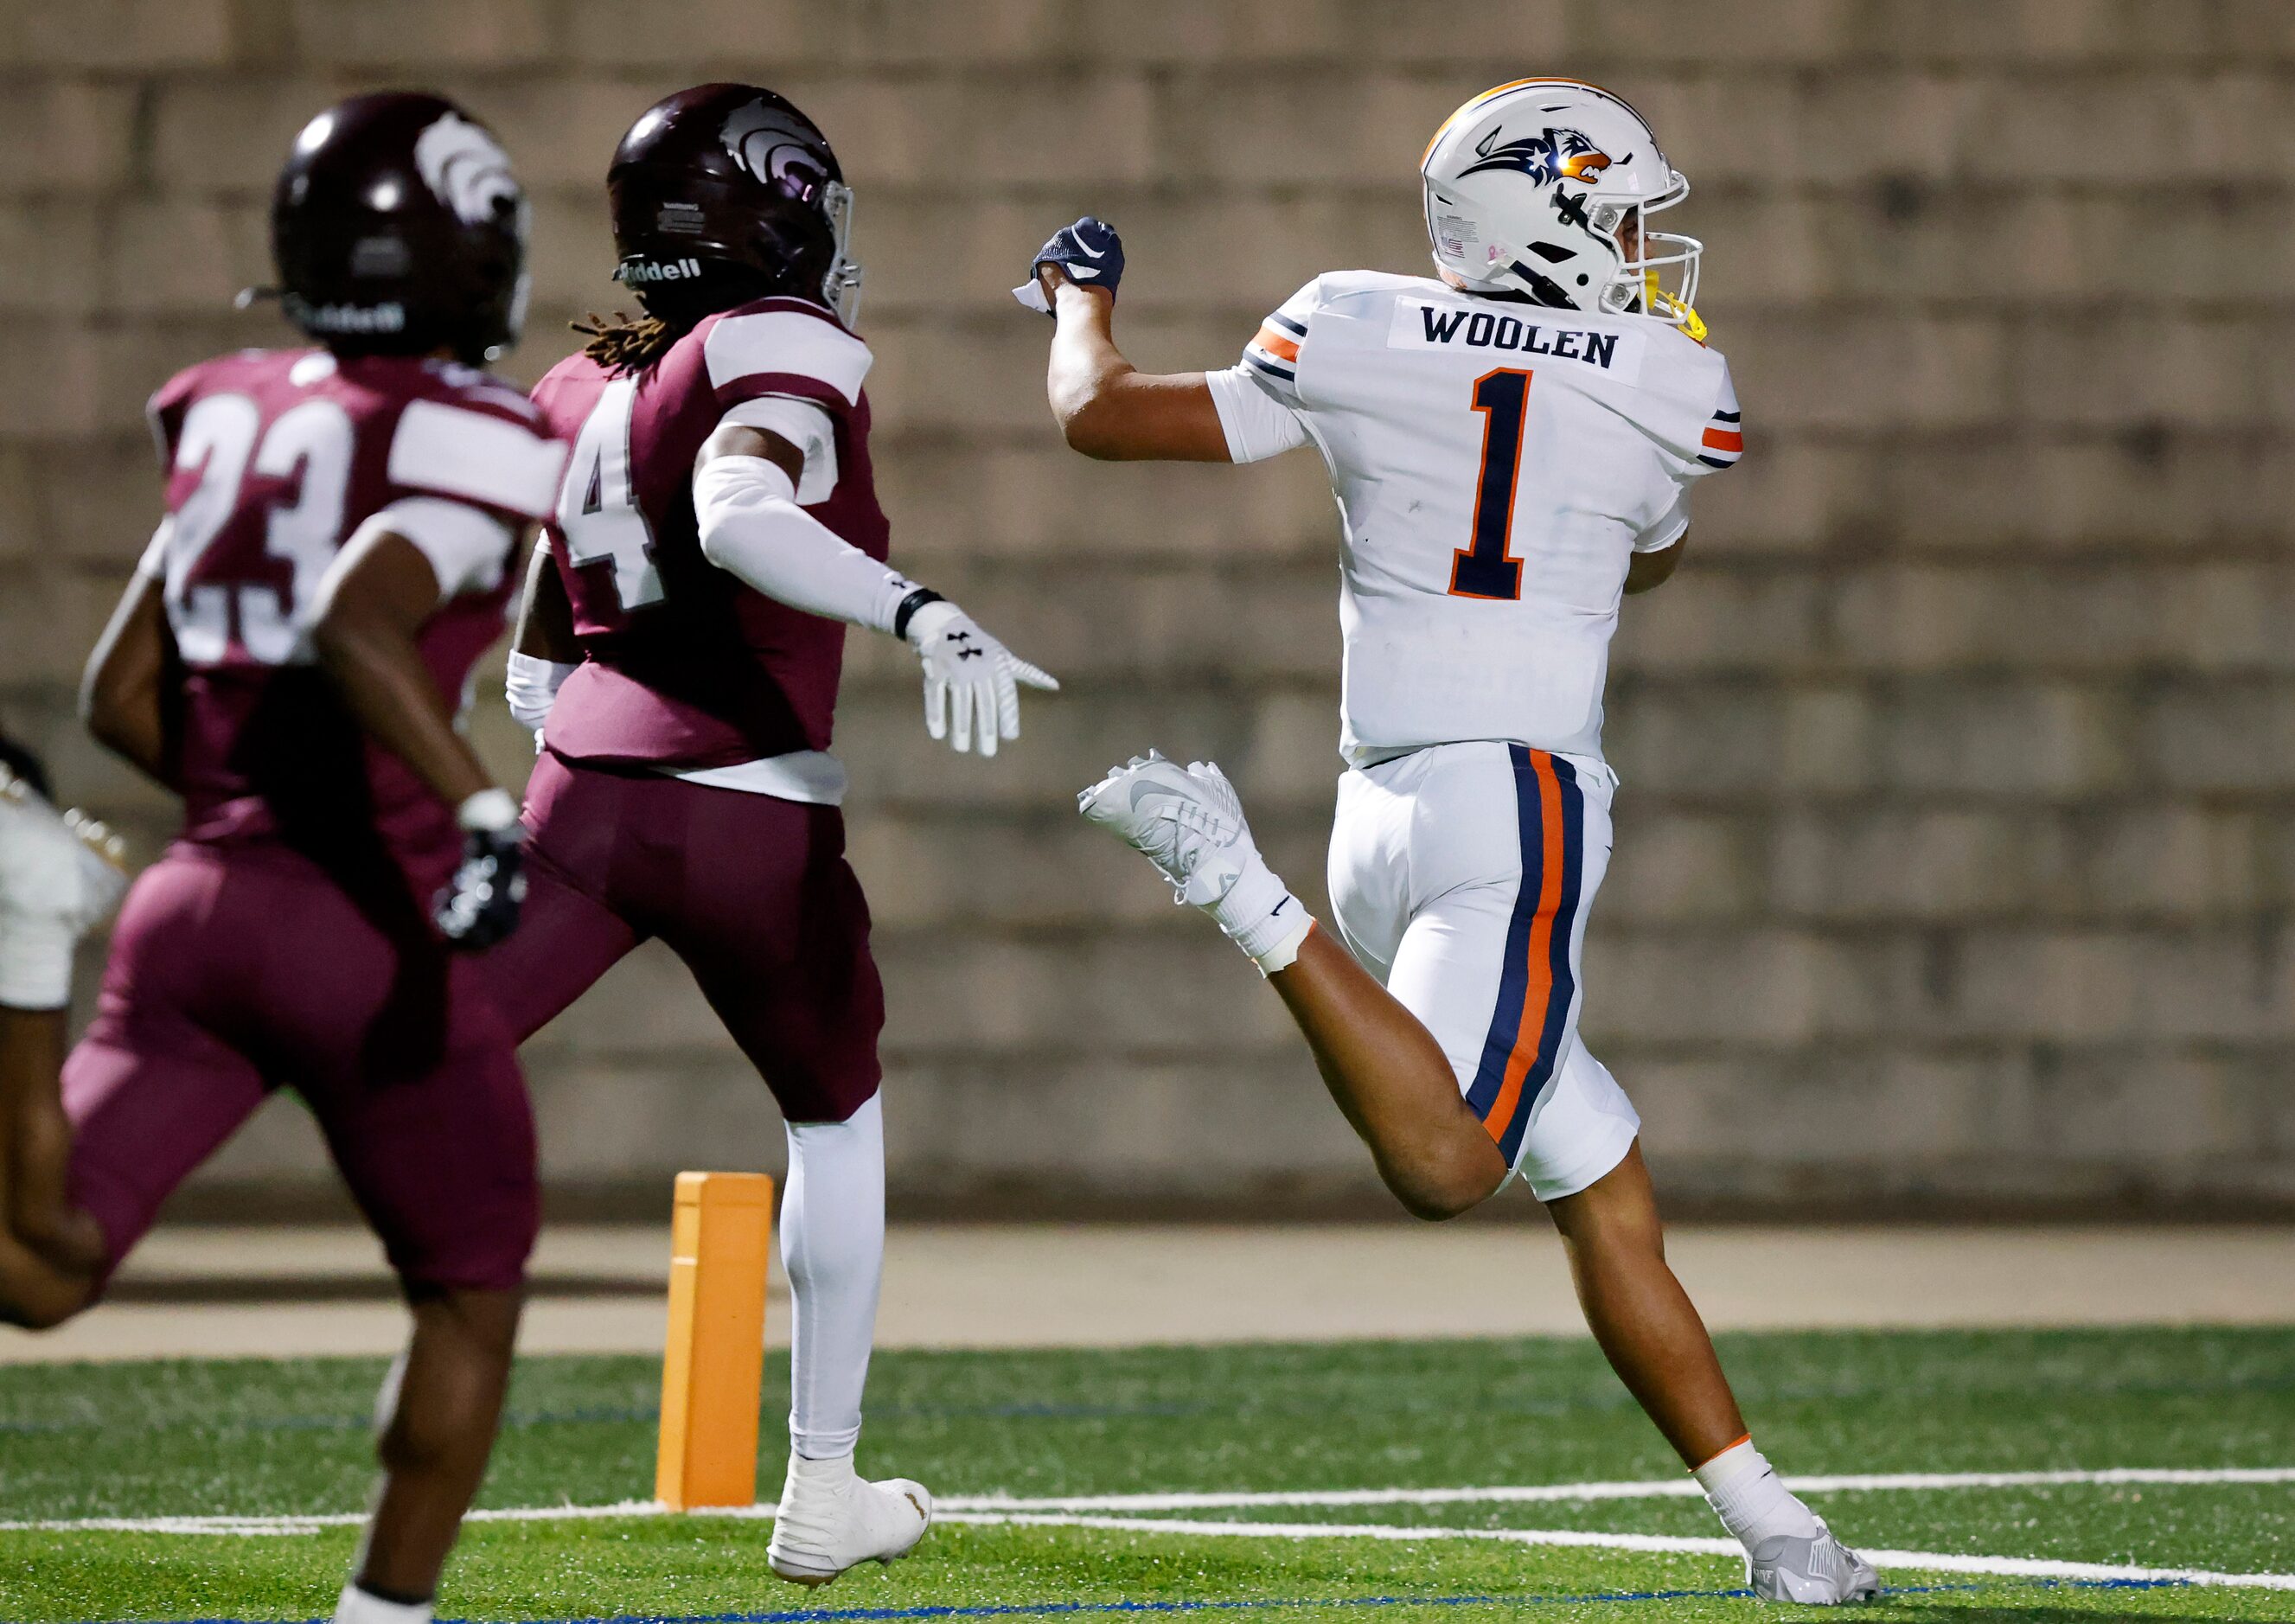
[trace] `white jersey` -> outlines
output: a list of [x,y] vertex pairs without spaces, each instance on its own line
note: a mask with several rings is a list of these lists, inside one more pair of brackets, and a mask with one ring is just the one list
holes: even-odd
[[1645,317],[1557,310],[1463,293],[1433,280],[1359,271],[1319,275],[1269,317],[1236,369],[1210,379],[1235,461],[1253,461],[1312,439],[1326,457],[1343,519],[1343,755],[1357,767],[1441,743],[1494,739],[1598,759],[1607,657],[1631,553],[1670,547],[1687,528],[1687,489],[1696,477],[1736,462],[1743,448],[1738,409],[1725,359],[1673,326]]

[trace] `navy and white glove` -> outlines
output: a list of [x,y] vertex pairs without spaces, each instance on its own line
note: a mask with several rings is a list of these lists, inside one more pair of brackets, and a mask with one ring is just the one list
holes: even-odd
[[500,788],[471,795],[456,814],[466,833],[462,857],[453,875],[434,901],[433,922],[449,945],[461,951],[479,951],[508,937],[518,925],[527,886],[523,869],[522,834],[514,802]]
[[1086,216],[1056,233],[1044,245],[1032,261],[1029,281],[1012,290],[1016,300],[1029,309],[1049,314],[1052,312],[1036,273],[1044,263],[1057,264],[1081,286],[1103,288],[1114,297],[1125,265],[1121,238],[1114,227],[1094,216]]

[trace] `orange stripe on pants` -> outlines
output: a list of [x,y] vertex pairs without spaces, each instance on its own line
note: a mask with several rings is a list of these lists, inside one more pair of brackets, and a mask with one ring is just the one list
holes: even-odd
[[1527,983],[1519,1026],[1499,1093],[1483,1122],[1494,1142],[1502,1143],[1529,1073],[1538,1059],[1553,993],[1551,945],[1563,890],[1564,850],[1560,788],[1549,754],[1533,749],[1528,752],[1539,788],[1543,848],[1538,905],[1527,942]]

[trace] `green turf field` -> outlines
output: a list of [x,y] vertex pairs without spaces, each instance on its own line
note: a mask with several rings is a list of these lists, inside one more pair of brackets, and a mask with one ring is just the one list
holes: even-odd
[[[491,1620],[1017,1616],[1204,1611],[1295,1620],[1615,1619],[1621,1622],[1752,1618],[1734,1560],[1699,1551],[1588,1548],[1494,1538],[1508,1530],[1709,1538],[1719,1531],[1701,1502],[1641,1489],[1620,1498],[1236,1504],[1246,1493],[1679,1481],[1678,1468],[1586,1342],[1539,1341],[879,1356],[862,1464],[918,1477],[976,1518],[1014,1514],[982,1499],[1202,1494],[1223,1504],[1040,1506],[1053,1524],[947,1521],[910,1562],[805,1594],[769,1575],[761,1520],[628,1514],[478,1523],[449,1571],[442,1615]],[[1761,1444],[1789,1476],[2295,1467],[2295,1330],[1742,1335],[1721,1339]],[[367,1489],[373,1360],[0,1368],[0,1518],[12,1522],[355,1514]],[[1835,1490],[1811,1498],[1854,1544],[1893,1551],[2250,1575],[2295,1573],[2295,1481],[2101,1483]],[[0,1618],[13,1620],[323,1618],[345,1572],[355,1531],[339,1524],[226,1533],[20,1526],[0,1532]],[[657,1368],[647,1359],[527,1359],[483,1505],[494,1508],[604,1506],[650,1494]],[[2295,1619],[2295,1589],[1895,1568],[1889,1599],[1863,1616],[1942,1623]],[[764,1492],[777,1488],[779,1437],[768,1436]],[[1374,1530],[1323,1537],[1305,1524]]]

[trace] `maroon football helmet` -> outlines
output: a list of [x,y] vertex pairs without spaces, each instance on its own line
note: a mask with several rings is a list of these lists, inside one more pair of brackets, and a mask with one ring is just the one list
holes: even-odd
[[274,252],[287,316],[313,338],[341,353],[422,354],[444,347],[471,365],[495,358],[516,342],[523,323],[528,283],[526,267],[528,205],[502,149],[486,128],[450,101],[428,94],[389,92],[352,97],[319,114],[303,129],[278,180],[272,215]]
[[856,314],[862,268],[846,255],[852,198],[833,151],[817,126],[786,99],[757,86],[712,84],[684,90],[657,103],[637,120],[620,142],[608,173],[609,206],[620,262],[614,275],[665,320],[690,319],[747,299],[777,294],[796,295],[826,305],[850,322]]

